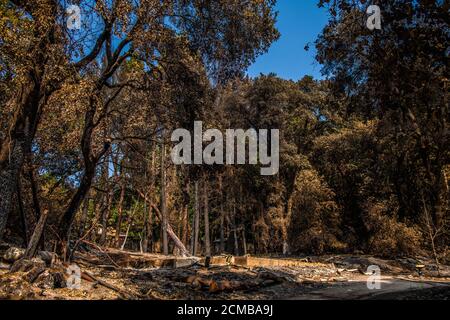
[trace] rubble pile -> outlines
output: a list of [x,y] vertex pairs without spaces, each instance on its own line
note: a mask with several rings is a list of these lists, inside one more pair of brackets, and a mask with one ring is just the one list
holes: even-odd
[[[36,257],[30,260],[24,259],[24,249],[3,246],[0,250],[0,299],[189,299],[293,299],[318,290],[349,285],[357,281],[361,282],[368,266],[377,265],[385,275],[422,279],[435,273],[432,263],[423,259],[401,258],[397,260],[385,260],[369,256],[347,255],[312,257],[297,259],[245,257],[214,257],[208,260],[195,258],[168,257],[152,254],[143,254],[103,248],[85,248],[74,253],[71,264],[60,262],[54,254],[47,252],[39,252]],[[76,288],[68,287],[67,283],[72,274],[67,269],[75,264],[80,268],[80,286]],[[440,266],[440,281],[450,281],[446,274],[450,275],[448,266]],[[419,263],[424,263],[422,274],[418,275],[415,266]],[[434,279],[427,277],[427,282]]]

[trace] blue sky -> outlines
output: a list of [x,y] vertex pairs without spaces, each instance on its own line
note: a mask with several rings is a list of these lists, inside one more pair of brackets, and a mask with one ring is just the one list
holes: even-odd
[[[314,60],[315,53],[314,44],[315,39],[327,22],[328,15],[325,9],[317,7],[317,0],[278,0],[277,9],[279,13],[278,18],[277,27],[281,34],[280,40],[274,43],[267,53],[259,57],[253,65],[249,68],[248,73],[251,77],[259,76],[260,73],[267,74],[271,72],[275,73],[282,78],[297,80],[301,78],[305,75],[311,75],[317,78],[321,78],[320,68],[322,67]],[[307,43],[311,43],[308,53],[303,49]]]

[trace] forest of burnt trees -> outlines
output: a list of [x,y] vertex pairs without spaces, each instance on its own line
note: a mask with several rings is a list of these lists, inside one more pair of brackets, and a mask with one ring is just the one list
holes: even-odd
[[[140,0],[76,0],[84,15],[81,30],[68,30],[65,19],[65,0],[0,0],[0,239],[27,248],[27,256],[34,256],[39,247],[66,255],[83,239],[101,246],[145,252],[209,256],[219,254],[290,255],[361,252],[387,257],[426,253],[443,263],[448,262],[450,145],[448,92],[449,34],[449,1],[420,0],[370,1],[383,7],[383,29],[370,31],[366,26],[368,1],[322,0],[317,4],[329,9],[329,22],[314,44],[325,81],[306,76],[297,82],[280,79],[274,73],[251,79],[244,75],[247,67],[280,36],[276,28],[275,0]],[[276,176],[260,176],[258,166],[174,166],[170,157],[172,131],[177,128],[192,129],[195,121],[203,121],[204,128],[257,128],[280,129],[280,170]]]

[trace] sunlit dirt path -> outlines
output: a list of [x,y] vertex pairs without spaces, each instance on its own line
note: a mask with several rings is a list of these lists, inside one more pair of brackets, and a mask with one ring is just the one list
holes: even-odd
[[368,289],[367,284],[367,277],[362,276],[342,284],[337,284],[331,287],[319,289],[293,298],[292,300],[356,300],[379,299],[383,299],[384,297],[395,298],[397,294],[400,296],[404,294],[414,293],[423,290],[448,287],[446,288],[450,290],[450,283],[441,282],[419,281],[413,281],[399,278],[389,277],[382,277],[381,284],[381,288],[372,290]]

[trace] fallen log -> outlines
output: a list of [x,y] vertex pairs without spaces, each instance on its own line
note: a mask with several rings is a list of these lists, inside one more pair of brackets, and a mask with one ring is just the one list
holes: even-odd
[[104,287],[114,291],[117,292],[122,299],[130,299],[135,300],[141,297],[124,289],[119,288],[102,280],[97,278],[90,273],[86,271],[82,271],[81,274],[81,278],[84,280],[98,284]]
[[184,279],[184,282],[191,285],[194,289],[202,289],[207,290],[211,293],[242,291],[254,290],[278,284],[285,281],[279,278],[270,279],[264,278],[252,280],[243,281],[231,280],[221,280],[217,281],[213,279],[200,277],[200,276],[193,275],[188,277]]
[[113,260],[109,254],[104,251],[101,247],[91,242],[84,240],[82,240],[82,242],[88,245],[93,247],[99,251],[100,253],[108,258],[112,264],[118,268],[120,268],[120,266]]
[[[175,233],[169,223],[167,223],[167,232],[168,236],[172,239],[175,245],[180,251],[182,255],[182,256],[187,257],[191,256],[190,254],[184,245]],[[160,220],[161,222],[162,220],[162,216],[158,208],[153,204],[151,204],[152,206],[155,210],[156,214]]]
[[32,236],[30,240],[24,256],[26,259],[30,259],[34,257],[36,254],[38,246],[44,230],[46,223],[48,215],[48,210],[44,210],[39,219]]
[[[167,232],[168,236],[172,239],[175,245],[180,251],[183,257],[190,257],[191,255],[188,251],[183,243],[178,237],[169,223],[167,223]],[[156,205],[152,203],[149,200],[145,200],[155,211],[158,218],[162,223],[162,215],[159,209]],[[138,191],[142,198],[146,199],[145,195],[142,192]]]

